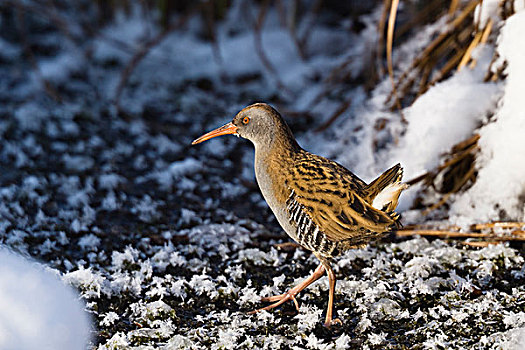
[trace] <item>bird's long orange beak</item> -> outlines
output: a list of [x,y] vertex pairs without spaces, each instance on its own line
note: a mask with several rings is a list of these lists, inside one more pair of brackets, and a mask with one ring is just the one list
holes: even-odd
[[197,144],[212,138],[219,136],[231,134],[236,134],[238,128],[231,122],[230,122],[221,127],[220,127],[201,136],[193,141],[192,144],[193,145]]

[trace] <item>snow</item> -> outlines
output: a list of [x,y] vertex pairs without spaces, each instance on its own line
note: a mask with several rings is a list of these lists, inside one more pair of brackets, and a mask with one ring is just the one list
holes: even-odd
[[525,129],[525,110],[523,106],[523,92],[525,88],[525,69],[522,64],[525,59],[525,44],[522,39],[525,35],[525,11],[522,10],[509,18],[505,23],[499,36],[497,49],[501,59],[508,63],[505,72],[507,76],[505,83],[503,96],[498,106],[493,120],[479,130],[480,138],[479,143],[481,150],[477,160],[478,176],[476,183],[464,194],[455,200],[451,211],[460,223],[464,217],[471,218],[481,221],[487,221],[491,218],[525,220],[525,208],[522,197],[525,193],[525,163],[523,159],[525,152],[525,139],[522,134]]
[[117,313],[113,312],[108,312],[100,323],[101,326],[108,326],[114,324],[115,321],[119,319],[119,317]]
[[56,83],[65,83],[70,75],[81,70],[83,61],[83,57],[77,53],[71,54],[62,54],[55,57],[49,60],[42,60],[39,65],[39,68],[43,78],[52,81]]
[[[471,136],[473,130],[477,128],[495,106],[500,95],[497,84],[483,82],[486,65],[490,62],[491,54],[489,50],[485,50],[484,54],[480,58],[480,62],[474,70],[465,69],[457,73],[449,79],[434,86],[417,100],[414,104],[403,111],[408,124],[407,130],[399,142],[398,146],[392,151],[391,159],[398,159],[402,161],[405,179],[410,179],[420,175],[437,166],[441,155],[451,149],[454,144]],[[404,192],[401,197],[402,203],[401,209],[407,208],[419,186],[415,186]]]
[[89,341],[91,329],[90,320],[84,310],[84,305],[79,301],[76,293],[57,278],[56,274],[46,270],[44,266],[24,258],[10,251],[4,247],[0,247],[0,300],[0,348],[8,350],[13,349],[25,350],[40,349],[79,349],[85,349]]
[[79,240],[78,245],[84,250],[97,250],[97,247],[100,243],[100,239],[96,236],[92,234],[89,234],[84,236]]
[[201,162],[193,158],[188,158],[178,162],[175,162],[170,165],[165,170],[159,171],[151,175],[150,178],[157,180],[159,184],[165,188],[171,188],[176,180],[180,180],[184,176],[193,174],[203,167],[202,166]]
[[[207,294],[212,300],[218,296],[218,292],[216,290],[216,283],[211,280],[209,276],[203,273],[202,275],[194,275],[189,282],[189,286],[197,293],[197,295]],[[243,300],[242,298],[239,300]]]
[[104,174],[99,176],[98,180],[98,184],[101,189],[113,190],[114,189],[120,184],[124,182],[126,180],[121,176],[117,174],[113,173],[111,174]]
[[474,15],[475,23],[479,25],[481,28],[485,27],[489,19],[490,19],[497,23],[499,20],[498,12],[499,8],[499,4],[497,0],[487,0],[489,1],[484,1],[475,7]]
[[253,304],[261,300],[255,288],[250,287],[251,283],[248,283],[247,287],[246,287],[239,292],[240,296],[238,300],[238,304],[243,305],[243,306],[247,304]]
[[100,297],[103,290],[107,293],[106,288],[106,280],[100,273],[94,272],[89,268],[85,269],[81,266],[78,270],[67,273],[63,276],[64,281],[76,287],[82,286],[83,291],[82,294],[85,297]]
[[[297,321],[297,325],[298,329],[302,332],[308,331],[312,329],[322,320],[321,317],[323,310],[318,308],[314,306],[307,306],[305,305],[300,307],[298,315],[294,317]],[[334,319],[336,316],[334,314]]]
[[23,129],[33,130],[37,130],[41,127],[43,120],[49,115],[46,111],[41,109],[39,105],[35,102],[27,102],[17,109],[14,116],[18,122],[18,126]]

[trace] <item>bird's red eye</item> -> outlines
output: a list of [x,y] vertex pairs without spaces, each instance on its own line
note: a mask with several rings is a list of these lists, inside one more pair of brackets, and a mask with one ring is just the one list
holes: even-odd
[[248,117],[244,117],[242,121],[244,125],[245,124],[248,124],[250,120],[250,118]]

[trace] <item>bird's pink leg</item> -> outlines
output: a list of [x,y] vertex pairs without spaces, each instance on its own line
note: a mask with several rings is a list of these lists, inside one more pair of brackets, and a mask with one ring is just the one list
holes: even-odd
[[337,318],[332,320],[333,314],[333,308],[335,288],[336,280],[335,275],[330,265],[327,262],[325,268],[327,272],[329,281],[329,297],[327,311],[324,326],[329,327],[337,323],[342,325],[341,320]]
[[321,263],[314,272],[307,278],[302,282],[287,292],[280,295],[262,298],[261,301],[265,302],[269,302],[278,301],[263,308],[257,309],[248,313],[252,314],[260,311],[267,310],[274,308],[282,304],[287,301],[292,300],[299,311],[299,306],[295,296],[307,287],[318,279],[324,274],[325,270],[325,266]]

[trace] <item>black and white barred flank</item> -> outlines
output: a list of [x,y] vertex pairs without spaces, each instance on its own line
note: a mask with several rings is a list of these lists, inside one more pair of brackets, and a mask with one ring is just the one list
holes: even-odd
[[295,198],[295,193],[293,189],[286,203],[286,206],[290,222],[296,228],[296,240],[303,247],[328,258],[336,256],[340,254],[338,247],[338,242],[331,241],[327,237],[311,219],[305,207],[298,202]]

